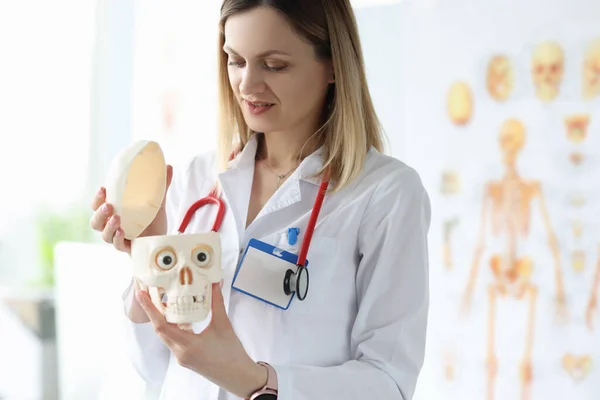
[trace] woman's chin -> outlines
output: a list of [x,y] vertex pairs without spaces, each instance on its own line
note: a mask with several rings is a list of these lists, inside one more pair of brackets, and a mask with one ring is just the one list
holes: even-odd
[[252,131],[257,132],[270,132],[279,130],[278,125],[270,121],[267,121],[264,119],[254,117],[250,117],[245,119],[248,126]]

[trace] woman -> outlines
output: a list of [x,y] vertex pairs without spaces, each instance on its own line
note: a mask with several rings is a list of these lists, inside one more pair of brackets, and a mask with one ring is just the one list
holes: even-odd
[[[405,164],[382,154],[382,136],[367,87],[356,23],[348,0],[226,0],[222,3],[219,68],[220,106],[219,155],[197,155],[186,168],[174,172],[168,167],[168,188],[165,205],[143,236],[174,233],[189,206],[219,182],[227,208],[221,228],[223,283],[214,285],[211,323],[197,334],[170,325],[135,283],[124,293],[134,366],[149,384],[161,385],[161,398],[176,399],[396,399],[411,399],[423,361],[428,310],[428,269],[427,236],[430,220],[430,201],[417,173]],[[285,311],[231,288],[234,274],[250,239],[255,238],[297,253],[325,170],[331,178],[309,249],[310,289],[305,300],[294,299]],[[129,252],[130,248],[102,188],[93,203],[92,227],[119,250]],[[216,211],[205,206],[196,213],[185,233],[207,232]],[[289,238],[292,231],[299,232],[297,243]],[[239,151],[230,162],[229,157],[236,145]]]

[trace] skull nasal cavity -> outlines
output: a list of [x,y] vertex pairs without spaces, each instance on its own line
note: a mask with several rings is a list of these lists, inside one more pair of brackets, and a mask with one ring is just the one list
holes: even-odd
[[187,267],[185,267],[181,269],[179,274],[179,278],[181,285],[190,285],[193,283],[193,279],[191,270]]

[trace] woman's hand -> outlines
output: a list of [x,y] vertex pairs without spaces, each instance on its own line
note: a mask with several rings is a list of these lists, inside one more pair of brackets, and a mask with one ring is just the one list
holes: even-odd
[[[118,215],[113,213],[114,211],[113,206],[106,202],[106,192],[105,188],[101,187],[92,200],[92,207],[94,213],[90,221],[91,228],[102,233],[102,239],[106,242],[112,244],[117,250],[131,254],[131,241],[124,238],[124,232],[120,227],[120,219]],[[163,235],[167,233],[167,220],[165,208],[166,202],[166,193],[170,186],[172,179],[172,166],[167,165],[167,181],[165,194],[161,206],[157,215],[150,225],[140,234],[140,237],[158,235]],[[135,323],[145,323],[149,322],[148,317],[136,300],[133,300],[127,315],[130,320]],[[140,283],[134,279],[134,287],[136,290],[141,289]]]
[[[90,224],[93,229],[102,233],[102,239],[106,242],[112,244],[118,250],[130,254],[131,248],[131,241],[124,238],[124,231],[120,228],[120,218],[118,214],[113,214],[114,210],[112,205],[106,202],[106,189],[101,187],[92,200],[92,207],[94,213],[90,220]],[[167,221],[165,208],[166,202],[166,194],[170,186],[172,178],[172,166],[167,165],[167,181],[165,195],[158,213],[155,218],[150,224],[139,236],[142,237],[146,236],[163,235],[167,234]]]
[[196,372],[231,393],[242,398],[249,398],[252,393],[263,387],[267,380],[267,372],[266,368],[254,362],[248,355],[234,331],[226,312],[220,285],[217,283],[212,285],[212,317],[209,325],[204,331],[198,334],[185,330],[180,329],[176,324],[169,323],[158,309],[153,304],[147,292],[143,291],[136,291],[136,297],[148,316],[156,332],[164,343],[171,349],[180,365]]

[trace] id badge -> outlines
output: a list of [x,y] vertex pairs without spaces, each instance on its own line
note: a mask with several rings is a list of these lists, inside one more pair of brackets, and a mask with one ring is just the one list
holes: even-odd
[[[284,290],[284,281],[288,270],[296,271],[298,256],[269,244],[256,239],[251,239],[241,259],[233,279],[232,288],[240,292],[284,310],[288,309],[296,292],[287,295]],[[305,266],[308,267],[308,259]]]

